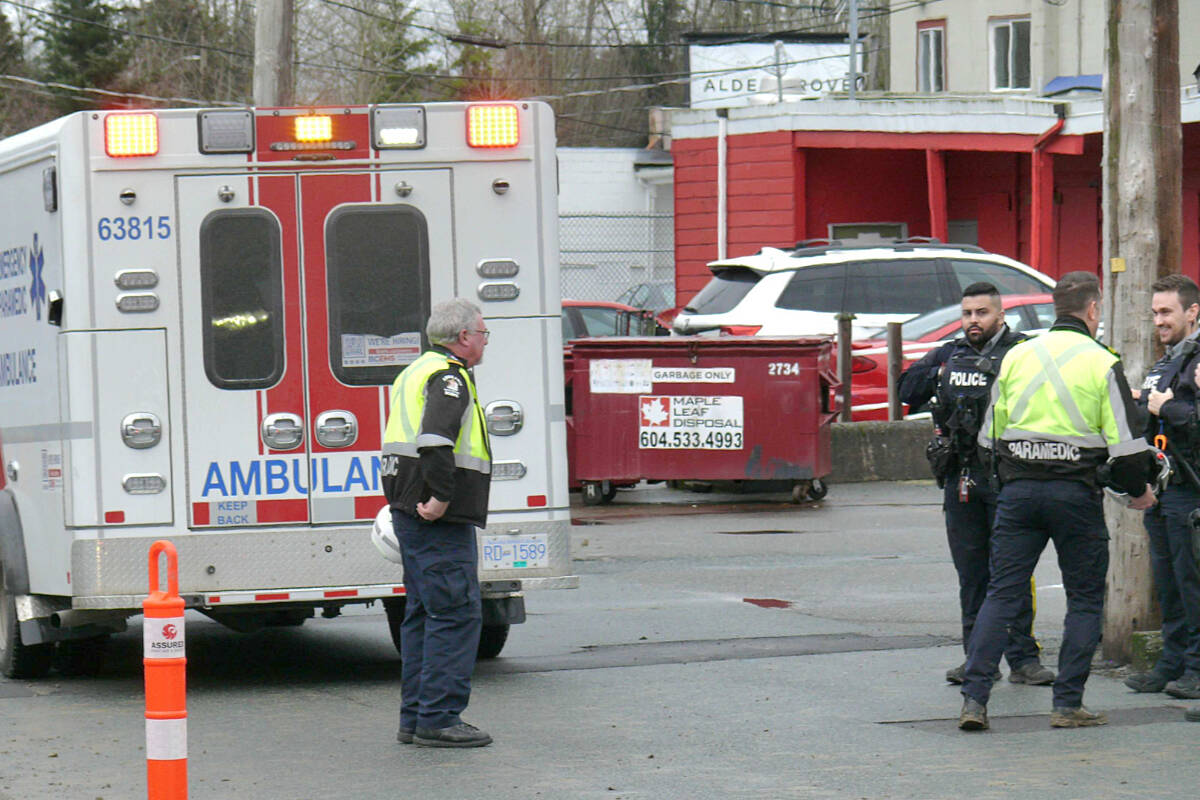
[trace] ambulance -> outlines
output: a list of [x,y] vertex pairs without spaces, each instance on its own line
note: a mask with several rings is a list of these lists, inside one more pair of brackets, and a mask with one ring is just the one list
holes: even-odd
[[338,615],[346,605],[382,602],[395,643],[405,598],[401,567],[381,557],[371,543],[371,524],[382,506],[380,450],[393,378],[428,345],[423,332],[432,304],[459,295],[479,304],[493,336],[476,378],[491,437],[494,464],[489,527],[478,534],[484,604],[481,657],[498,655],[513,624],[524,621],[526,590],[577,587],[570,559],[557,238],[557,178],[553,113],[545,103],[519,101],[303,108],[121,109],[74,114],[0,141],[0,672],[10,677],[41,677],[53,666],[82,674],[100,667],[109,635],[124,629],[148,591],[148,554],[153,541],[167,538],[178,550],[179,590],[187,606],[240,632]]

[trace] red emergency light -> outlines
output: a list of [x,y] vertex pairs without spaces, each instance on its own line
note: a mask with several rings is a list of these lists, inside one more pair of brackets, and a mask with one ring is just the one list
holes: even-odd
[[467,142],[469,146],[479,148],[513,147],[519,144],[519,120],[517,107],[513,104],[468,105],[467,112]]
[[157,118],[153,113],[116,113],[107,115],[104,122],[106,155],[112,157],[152,156],[158,153],[158,135]]

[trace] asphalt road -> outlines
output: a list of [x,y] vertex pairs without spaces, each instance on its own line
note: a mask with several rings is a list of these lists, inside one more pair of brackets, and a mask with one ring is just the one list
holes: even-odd
[[[1000,683],[992,697],[992,732],[965,735],[954,726],[961,700],[941,675],[961,660],[954,574],[945,545],[937,490],[927,482],[833,486],[824,502],[795,508],[774,495],[756,498],[685,494],[652,487],[621,493],[611,508],[579,508],[573,543],[581,589],[530,594],[528,623],[515,627],[501,658],[479,665],[468,719],[493,733],[496,744],[479,750],[434,750],[396,744],[399,663],[379,607],[247,637],[188,613],[190,797],[295,800],[306,798],[902,798],[1160,798],[1193,796],[1200,777],[1195,751],[1200,725],[1183,721],[1182,703],[1165,696],[1129,694],[1115,670],[1094,672],[1085,702],[1113,718],[1107,727],[1062,732],[1048,728],[1049,689]],[[140,625],[134,620],[99,677],[0,682],[0,800],[145,797]],[[1064,606],[1058,571],[1049,552],[1038,570],[1038,634],[1053,665]]]

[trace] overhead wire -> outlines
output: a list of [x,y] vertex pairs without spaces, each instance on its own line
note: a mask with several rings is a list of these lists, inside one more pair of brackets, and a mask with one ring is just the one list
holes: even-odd
[[[562,83],[661,77],[666,80],[555,95],[540,95],[532,99],[552,100],[596,95],[605,93],[640,91],[689,81],[698,74],[733,74],[762,67],[740,67],[706,73],[680,72],[647,73],[640,75],[626,74],[615,76],[585,76],[565,78],[549,78],[542,76],[495,78],[509,82]],[[215,45],[204,44],[119,28],[94,21],[37,8],[16,0],[0,0],[0,2],[35,13],[104,29],[114,33],[200,50],[212,51],[242,58],[253,58],[253,54]],[[412,77],[435,81],[487,80],[487,76],[469,76],[432,72],[382,70],[342,64],[324,64],[297,59],[294,66],[339,73],[350,72],[400,77]],[[816,24],[784,31],[775,31],[769,34],[731,34],[728,39],[708,40],[705,45],[741,43],[811,31],[828,25]],[[911,0],[907,5],[894,6],[863,16],[868,19],[877,16],[894,14],[941,0]],[[321,0],[326,4],[338,6],[381,19],[390,19],[336,0]],[[635,43],[639,46],[666,47],[692,47],[696,42],[670,42],[657,44]],[[778,64],[786,66],[829,58],[823,57],[797,60]],[[512,46],[560,44],[541,42],[512,42]],[[77,90],[101,93],[107,91],[77,86]],[[442,31],[426,26],[415,27],[444,35]],[[630,47],[635,45],[606,45],[609,49]],[[114,93],[120,96],[134,97],[134,93]],[[192,99],[191,102],[211,102]],[[147,95],[146,99],[157,99]]]

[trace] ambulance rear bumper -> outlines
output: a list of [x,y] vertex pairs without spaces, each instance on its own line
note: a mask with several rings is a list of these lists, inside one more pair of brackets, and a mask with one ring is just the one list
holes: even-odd
[[[402,567],[382,558],[370,542],[369,529],[329,527],[193,533],[165,533],[159,536],[75,540],[72,545],[72,608],[139,608],[148,590],[148,550],[154,541],[167,537],[178,551],[179,590],[189,608],[252,603],[323,603],[356,602],[404,595]],[[546,534],[549,558],[544,568],[489,570],[480,574],[483,596],[504,596],[528,590],[577,588],[580,579],[572,573],[569,552],[569,521],[522,522],[521,532]],[[488,529],[479,535],[501,532]]]

